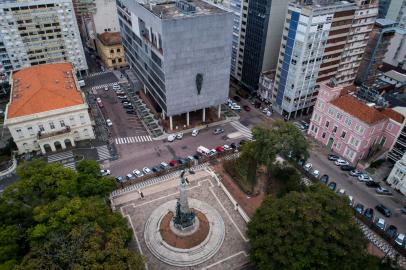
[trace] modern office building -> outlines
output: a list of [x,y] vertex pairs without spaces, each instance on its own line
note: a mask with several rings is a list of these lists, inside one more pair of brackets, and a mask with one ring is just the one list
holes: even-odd
[[95,138],[91,121],[88,110],[89,108],[81,91],[75,73],[75,71],[70,63],[55,63],[53,64],[43,64],[21,69],[17,71],[13,71],[10,82],[11,84],[11,91],[10,100],[7,106],[5,114],[5,125],[10,131],[12,137],[17,146],[19,154],[40,150],[44,154],[64,149],[75,146],[75,142],[82,140],[91,139]]
[[206,108],[216,107],[220,116],[220,106],[228,99],[230,73],[232,34],[233,14],[222,8],[200,0],[167,2],[150,2],[145,4],[127,0],[117,1],[122,40],[127,62],[144,85],[145,92],[150,97],[158,111],[162,113],[163,118],[168,116],[170,129],[173,128],[172,116],[186,114],[186,125],[189,125],[189,112],[201,110],[203,122],[205,119]]
[[388,64],[395,67],[401,68],[401,69],[406,71],[406,29],[398,27],[396,27],[395,30],[395,34],[391,41],[383,61]]
[[356,76],[367,42],[378,12],[378,6],[376,0],[364,1],[337,1],[315,0],[311,2],[302,0],[297,0],[289,4],[283,34],[276,73],[274,92],[272,97],[274,109],[288,118],[309,113],[315,103],[320,82],[327,81],[334,77],[337,84],[352,84]]
[[358,84],[364,84],[370,86],[372,85],[380,74],[379,69],[383,63],[383,60],[387,51],[392,38],[394,37],[395,33],[396,22],[392,20],[386,19],[377,19],[375,23],[374,27],[369,37],[368,43],[363,56],[358,72],[356,80]]
[[100,57],[104,65],[108,69],[118,69],[126,66],[127,64],[125,60],[124,51],[121,41],[121,37],[120,32],[105,32],[98,35],[96,42],[97,50]]
[[40,64],[68,61],[72,63],[76,71],[82,72],[88,69],[80,36],[73,9],[71,0],[35,0],[33,1],[14,1],[0,2],[0,63],[4,70],[8,73],[13,70]]
[[398,24],[400,28],[406,29],[406,0],[392,0],[389,5],[387,13],[385,18],[388,19],[395,20]]

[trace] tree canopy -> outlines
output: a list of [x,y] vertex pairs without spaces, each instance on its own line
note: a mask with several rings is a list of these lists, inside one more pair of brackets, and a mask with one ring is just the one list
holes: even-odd
[[252,260],[260,270],[267,269],[354,269],[382,269],[376,258],[368,254],[366,250],[367,242],[355,221],[353,212],[348,205],[348,199],[344,196],[339,196],[319,185],[315,185],[303,192],[291,192],[280,198],[267,197],[252,219],[248,226],[248,232],[251,248],[250,255]]
[[121,215],[112,212],[106,202],[106,197],[115,186],[114,179],[101,176],[99,166],[95,161],[83,161],[78,163],[77,172],[70,169],[65,168],[58,164],[48,164],[42,161],[33,161],[21,164],[17,170],[19,180],[7,188],[0,198],[0,270],[7,269],[144,269],[143,259],[137,254],[128,250],[127,246],[132,234],[125,220]]

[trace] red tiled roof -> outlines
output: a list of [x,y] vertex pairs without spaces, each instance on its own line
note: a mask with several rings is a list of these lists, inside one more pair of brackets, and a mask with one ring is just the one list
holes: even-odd
[[46,64],[38,65],[26,68],[13,72],[12,77],[13,81],[11,98],[7,112],[7,118],[13,118],[73,106],[83,104],[84,101],[80,92],[77,88],[72,71],[73,69],[71,63],[54,63],[52,64]]
[[121,37],[120,32],[105,32],[101,34],[98,34],[98,39],[104,44],[102,45],[108,46],[117,45],[121,44]]
[[368,106],[354,97],[349,95],[345,95],[339,97],[331,102],[331,104],[337,107],[353,116],[366,123],[371,124],[376,123],[383,120],[388,118],[386,115],[380,112],[373,107]]
[[384,114],[395,121],[400,122],[398,123],[403,123],[404,119],[404,116],[401,114],[389,108],[387,108],[380,112]]

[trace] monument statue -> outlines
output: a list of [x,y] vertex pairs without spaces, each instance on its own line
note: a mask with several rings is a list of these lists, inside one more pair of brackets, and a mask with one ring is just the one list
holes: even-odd
[[195,213],[189,209],[189,206],[186,192],[185,188],[186,182],[184,177],[185,173],[184,169],[180,176],[180,182],[179,186],[180,192],[180,196],[177,200],[176,207],[176,213],[174,217],[173,218],[173,223],[176,228],[182,230],[188,228],[193,225],[194,225],[195,219]]

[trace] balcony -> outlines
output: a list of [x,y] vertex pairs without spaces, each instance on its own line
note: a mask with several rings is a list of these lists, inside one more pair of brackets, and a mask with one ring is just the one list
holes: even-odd
[[37,139],[40,140],[61,135],[67,134],[71,132],[71,128],[68,126],[66,126],[65,129],[52,132],[43,132],[39,131],[37,135]]

